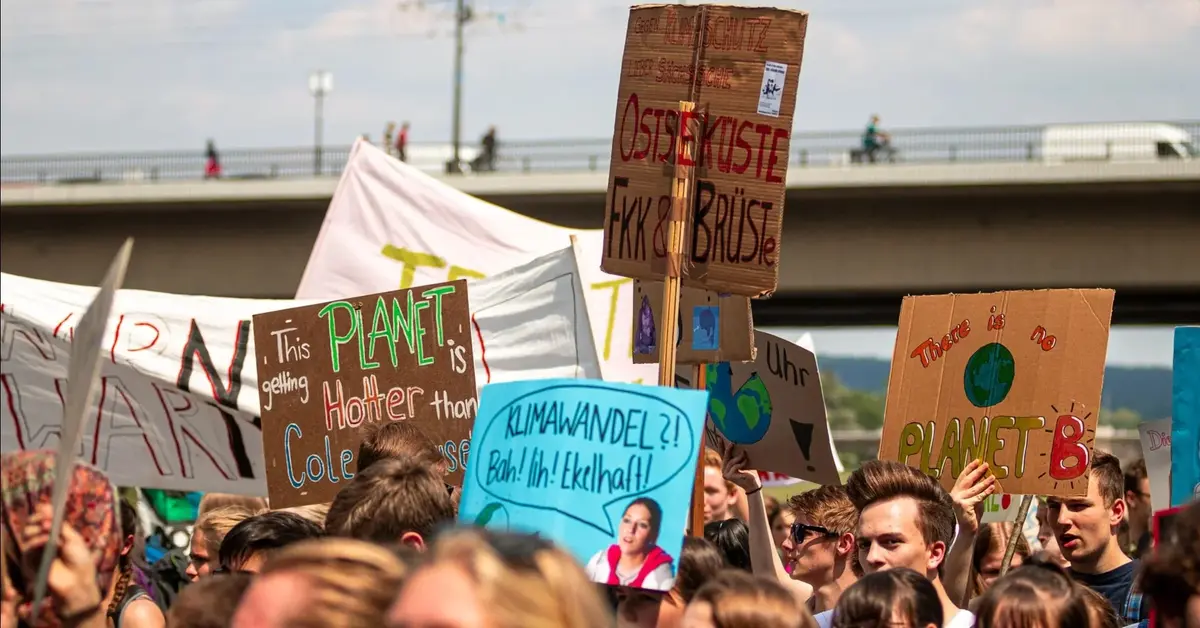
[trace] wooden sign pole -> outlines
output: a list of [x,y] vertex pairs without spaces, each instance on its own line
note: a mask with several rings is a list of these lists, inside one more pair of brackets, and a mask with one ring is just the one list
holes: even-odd
[[[704,462],[705,440],[702,431],[698,446],[699,452],[692,499],[691,522],[690,532],[692,536],[703,537],[704,532],[704,476],[705,466]],[[706,390],[706,366],[702,363],[693,366],[692,380],[693,386],[696,390]]]

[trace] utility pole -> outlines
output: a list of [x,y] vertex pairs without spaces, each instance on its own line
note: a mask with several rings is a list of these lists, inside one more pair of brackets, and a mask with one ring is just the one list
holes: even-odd
[[323,131],[324,122],[323,113],[323,106],[324,98],[332,89],[332,76],[330,72],[323,70],[318,70],[309,75],[309,82],[310,91],[314,97],[314,176],[319,177],[322,173]]
[[471,7],[466,4],[465,0],[456,0],[454,37],[453,86],[452,115],[452,160],[447,166],[447,172],[451,174],[458,174],[462,172],[462,165],[460,161],[462,109],[464,43],[464,26],[471,18]]

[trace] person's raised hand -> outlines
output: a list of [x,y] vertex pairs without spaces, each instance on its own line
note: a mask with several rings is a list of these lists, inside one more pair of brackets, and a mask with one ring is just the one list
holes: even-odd
[[989,471],[989,465],[981,460],[972,460],[958,477],[950,493],[954,504],[956,518],[960,529],[969,533],[978,532],[986,498],[998,490],[997,480]]
[[748,468],[748,455],[745,450],[731,443],[727,443],[723,452],[723,463],[722,474],[726,480],[741,488],[748,493],[761,488],[761,482],[756,470]]

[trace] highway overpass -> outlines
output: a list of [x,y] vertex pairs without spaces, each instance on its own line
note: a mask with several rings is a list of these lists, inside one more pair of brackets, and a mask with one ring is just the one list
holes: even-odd
[[[1200,161],[1092,162],[1049,165],[1036,160],[812,166],[794,158],[789,173],[779,289],[775,297],[756,304],[756,322],[763,325],[895,324],[901,294],[1041,287],[1111,287],[1119,290],[1114,323],[1200,323]],[[131,288],[224,296],[286,298],[294,293],[336,182],[334,176],[208,181],[191,180],[5,185],[0,192],[0,266],[6,272],[71,283],[93,283],[123,238],[132,235],[138,242],[126,283]],[[600,228],[607,173],[586,169],[575,172],[515,171],[444,178],[463,191],[542,220],[579,228]]]

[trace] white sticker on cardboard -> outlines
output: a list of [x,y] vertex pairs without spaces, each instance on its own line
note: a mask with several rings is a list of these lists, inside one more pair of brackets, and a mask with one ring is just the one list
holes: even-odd
[[766,61],[764,71],[757,110],[757,114],[779,117],[781,109],[783,92],[788,65],[774,62]]

